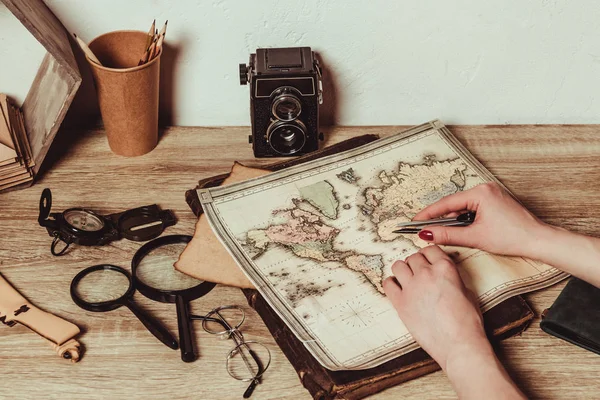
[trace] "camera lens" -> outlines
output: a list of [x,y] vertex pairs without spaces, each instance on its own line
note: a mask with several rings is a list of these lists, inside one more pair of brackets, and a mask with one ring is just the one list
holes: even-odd
[[277,121],[271,125],[267,131],[268,142],[274,151],[283,155],[290,155],[296,153],[302,149],[306,142],[306,127],[299,121],[289,122]]
[[300,100],[292,92],[293,89],[289,88],[279,89],[279,92],[273,100],[272,105],[272,112],[275,117],[283,121],[291,121],[298,118],[302,110],[302,106]]
[[282,96],[278,98],[273,102],[272,110],[275,117],[283,121],[290,121],[296,119],[300,115],[301,111],[301,104],[297,98],[290,96]]

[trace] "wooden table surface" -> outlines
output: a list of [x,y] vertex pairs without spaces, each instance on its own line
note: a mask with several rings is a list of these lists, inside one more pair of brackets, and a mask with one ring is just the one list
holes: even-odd
[[[37,223],[39,197],[43,188],[48,187],[53,190],[53,210],[60,211],[72,207],[81,206],[106,214],[153,203],[175,210],[179,221],[165,233],[193,234],[195,218],[185,202],[184,192],[202,178],[227,172],[234,160],[254,161],[247,139],[249,127],[204,128],[175,127],[165,130],[156,149],[143,157],[125,158],[111,154],[102,130],[61,132],[50,152],[54,158],[48,170],[33,187],[0,195],[0,271],[22,294],[39,307],[72,321],[83,329],[78,339],[85,347],[85,354],[79,364],[72,364],[59,358],[44,340],[22,326],[0,326],[0,398],[133,398],[158,399],[173,398],[240,399],[246,385],[229,377],[225,369],[225,358],[232,344],[207,335],[198,324],[195,331],[199,360],[188,364],[181,362],[179,353],[159,343],[128,310],[123,308],[106,313],[91,313],[78,308],[70,299],[69,284],[74,275],[85,267],[100,263],[110,263],[129,268],[131,257],[141,244],[124,240],[101,247],[74,247],[63,258],[50,255],[51,238]],[[545,221],[586,234],[600,235],[600,125],[582,126],[454,126],[449,128],[463,144],[531,210]],[[539,327],[539,314],[553,303],[565,283],[524,296],[537,317],[523,335],[504,340],[499,350],[501,359],[514,379],[530,398],[549,399],[600,397],[600,357],[543,333]],[[252,399],[306,399],[311,398],[256,313],[247,306],[239,289],[219,286],[206,296],[191,303],[193,313],[205,313],[217,305],[236,304],[245,307],[249,316],[243,330],[245,337],[265,342],[273,352],[272,364]],[[437,372],[372,396],[383,399],[456,398],[444,374]],[[399,132],[403,127],[342,127],[325,129],[328,144],[365,133],[389,134]],[[136,293],[135,299],[143,308],[162,320],[172,332],[177,333],[175,305],[155,303]]]

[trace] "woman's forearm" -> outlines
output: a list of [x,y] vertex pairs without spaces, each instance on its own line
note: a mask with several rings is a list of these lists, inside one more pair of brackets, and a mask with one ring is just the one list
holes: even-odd
[[531,247],[531,253],[527,256],[541,261],[564,271],[600,288],[600,239],[571,232],[564,229],[548,225],[543,225],[535,234],[533,245]]
[[489,343],[486,339],[482,344],[478,346],[472,343],[458,355],[451,357],[447,362],[445,371],[460,399],[464,400],[477,399],[525,399],[525,397],[514,384],[497,358]]

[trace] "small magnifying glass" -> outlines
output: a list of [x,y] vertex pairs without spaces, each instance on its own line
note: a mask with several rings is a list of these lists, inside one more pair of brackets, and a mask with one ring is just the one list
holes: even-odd
[[197,357],[194,349],[191,318],[189,312],[189,302],[203,296],[211,291],[216,285],[215,283],[198,280],[176,270],[173,265],[193,237],[186,235],[167,235],[153,240],[145,244],[137,251],[132,260],[132,272],[134,285],[143,295],[153,300],[165,303],[176,303],[177,312],[181,357],[184,362],[193,362]]
[[171,349],[178,350],[178,344],[176,338],[158,321],[138,307],[133,301],[133,296],[135,288],[128,272],[120,267],[108,264],[101,264],[86,268],[77,274],[72,280],[70,290],[72,300],[80,307],[91,312],[107,312],[125,306],[130,309],[143,324],[154,336]]

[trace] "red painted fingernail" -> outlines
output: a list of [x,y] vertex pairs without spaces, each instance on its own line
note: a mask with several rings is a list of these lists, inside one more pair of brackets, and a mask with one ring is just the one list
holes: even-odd
[[433,241],[433,234],[431,231],[427,230],[423,230],[419,232],[418,235],[422,240],[429,241]]

